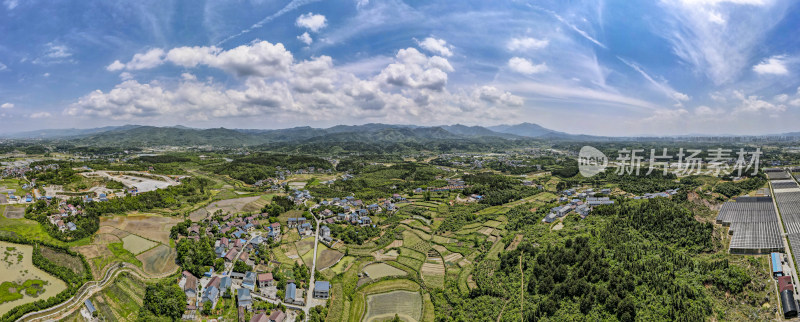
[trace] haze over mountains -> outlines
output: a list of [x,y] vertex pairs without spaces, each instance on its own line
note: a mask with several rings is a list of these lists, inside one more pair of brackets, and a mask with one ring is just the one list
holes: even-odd
[[[160,145],[183,146],[207,145],[224,146],[249,146],[269,144],[347,142],[379,143],[383,142],[402,143],[422,143],[437,140],[463,141],[490,140],[508,141],[538,139],[573,141],[604,141],[624,138],[572,134],[548,129],[536,124],[528,123],[484,127],[480,126],[468,126],[460,124],[437,126],[396,125],[375,123],[359,125],[339,125],[328,128],[298,127],[282,129],[233,129],[219,128],[201,129],[182,126],[162,127],[135,125],[113,126],[85,129],[57,129],[33,131],[0,135],[0,137],[10,139],[37,139],[69,142],[80,145],[119,146],[147,146]],[[800,137],[800,132],[774,135],[785,137]]]
[[214,144],[233,141],[246,145],[259,144],[269,142],[285,142],[307,140],[337,141],[346,140],[387,141],[402,141],[428,139],[459,139],[485,137],[492,137],[508,139],[539,138],[556,138],[567,139],[584,137],[547,129],[536,124],[524,123],[513,125],[503,125],[491,127],[469,126],[459,124],[439,126],[392,125],[390,124],[371,123],[362,125],[339,125],[327,128],[298,127],[283,129],[230,129],[222,128],[200,129],[181,126],[161,127],[134,125],[114,126],[86,129],[52,129],[5,134],[0,135],[0,137],[15,139],[46,139],[50,140],[89,141],[101,144],[116,141],[135,141],[155,143],[161,141],[185,144]]

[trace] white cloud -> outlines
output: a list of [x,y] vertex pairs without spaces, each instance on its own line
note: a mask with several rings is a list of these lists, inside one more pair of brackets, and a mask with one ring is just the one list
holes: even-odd
[[758,64],[753,67],[753,71],[759,74],[785,75],[789,73],[789,72],[786,66],[785,56],[780,55],[778,56],[773,56],[762,61]]
[[308,32],[305,32],[301,35],[296,38],[307,45],[309,45],[311,44],[313,40],[309,34]]
[[764,100],[760,97],[755,95],[751,95],[747,96],[743,92],[739,91],[734,91],[733,93],[734,97],[740,101],[738,108],[737,106],[735,112],[749,112],[753,113],[758,112],[767,112],[771,113],[782,112],[786,110],[786,106],[782,104],[775,104]]
[[67,46],[55,44],[51,42],[47,44],[49,48],[46,52],[45,55],[50,58],[66,58],[72,56],[72,54]]
[[[375,61],[384,62],[379,73],[366,73],[359,77],[349,71],[352,67],[338,68],[331,57],[321,56],[298,62],[293,61],[291,53],[285,50],[282,45],[259,42],[226,51],[213,47],[182,47],[168,51],[163,61],[191,68],[200,65],[207,65],[235,75],[248,75],[239,84],[230,86],[210,80],[200,81],[193,74],[184,73],[178,80],[141,83],[135,80],[126,80],[107,92],[97,90],[82,97],[65,109],[65,115],[122,120],[145,120],[151,123],[172,122],[188,118],[195,121],[268,116],[274,120],[292,119],[301,122],[335,119],[345,115],[352,119],[389,122],[431,123],[450,123],[454,120],[481,120],[516,117],[524,99],[494,86],[480,86],[473,88],[460,88],[454,94],[447,89],[447,73],[455,71],[446,58],[438,56],[426,56],[414,48],[401,49],[388,62],[382,58]],[[379,66],[370,61],[369,66]]]
[[672,123],[680,121],[690,113],[687,110],[682,108],[676,109],[659,109],[654,111],[652,115],[642,120],[648,123]]
[[0,106],[1,109],[9,109],[14,108],[15,105],[12,103],[10,103],[6,102],[8,103],[4,103],[1,105]]
[[558,14],[553,11],[533,6],[531,7],[545,12],[551,15],[560,22],[568,27],[577,33],[584,38],[590,41],[594,44],[603,48],[607,48],[606,45],[599,41],[584,30],[578,27],[574,24],[568,21]]
[[73,54],[68,46],[54,42],[49,42],[44,46],[46,47],[44,51],[41,56],[33,60],[32,63],[41,65],[60,64],[58,63],[73,62],[72,58]]
[[52,75],[48,72],[47,72],[42,75],[42,76],[46,78],[48,78]]
[[544,72],[548,70],[546,63],[534,64],[530,61],[524,58],[518,57],[512,57],[508,62],[508,66],[514,71],[522,74],[529,75]]
[[7,70],[7,66],[1,62],[0,63],[0,71],[2,71]]
[[420,47],[428,51],[442,56],[449,57],[453,55],[451,48],[452,47],[447,44],[445,40],[441,39],[437,39],[432,37],[428,37],[421,41],[417,41]]
[[124,81],[133,79],[134,77],[131,73],[127,72],[121,72],[119,76],[121,80],[123,80]]
[[524,51],[534,49],[543,49],[549,45],[549,40],[545,39],[539,39],[528,37],[521,38],[513,38],[508,41],[507,46],[508,51]]
[[724,112],[722,109],[718,108],[712,108],[708,106],[703,105],[698,107],[694,110],[695,114],[702,117],[706,117],[719,115],[723,113]]
[[642,67],[635,63],[618,57],[621,61],[638,72],[649,82],[657,89],[662,92],[668,97],[676,101],[677,105],[680,106],[684,102],[689,101],[691,98],[686,94],[679,92],[675,90],[666,83],[666,81],[658,81],[644,71]]
[[310,12],[297,17],[296,24],[299,27],[305,28],[313,32],[317,32],[323,28],[327,26],[326,18],[324,15],[318,14],[314,14]]
[[30,118],[35,119],[44,118],[48,118],[52,116],[51,113],[47,112],[37,112],[29,115]]
[[11,10],[15,9],[18,5],[19,4],[19,0],[4,0],[3,3],[6,6],[8,10]]
[[448,77],[446,72],[453,71],[452,66],[443,58],[436,56],[430,58],[421,53],[417,49],[411,48],[399,50],[396,56],[396,62],[387,66],[376,78],[384,84],[391,86],[415,88],[423,88],[438,91],[442,91],[446,85]]
[[126,69],[130,70],[134,70],[149,69],[160,65],[165,54],[163,50],[159,48],[155,48],[141,54],[135,54],[132,60],[126,64]]
[[671,44],[673,53],[696,72],[704,75],[716,85],[728,84],[734,82],[750,64],[752,57],[774,26],[782,20],[787,11],[788,1],[756,0],[663,0],[658,3],[665,9],[663,23],[653,23],[653,32],[666,39]]
[[774,100],[777,102],[782,103],[786,102],[789,98],[789,95],[785,94],[779,94],[774,97]]
[[112,71],[118,71],[124,69],[126,66],[118,60],[116,60],[105,68],[107,69],[105,70]]
[[247,28],[242,30],[239,32],[224,39],[217,43],[217,47],[218,46],[240,36],[248,33],[256,29],[259,29],[264,26],[264,25],[281,16],[302,6],[312,3],[320,1],[321,0],[293,0],[290,2],[280,10],[272,15],[266,17],[254,24]]
[[280,43],[274,44],[264,41],[260,41],[248,45],[244,45],[224,51],[215,46],[191,47],[180,47],[172,49],[165,53],[163,49],[157,48],[141,54],[136,54],[130,62],[124,64],[116,61],[107,67],[108,71],[135,70],[153,68],[166,62],[188,68],[193,68],[199,65],[204,65],[222,70],[242,77],[251,76],[279,76],[287,72],[293,60],[292,54]]
[[356,0],[357,8],[361,8],[369,4],[370,0]]
[[743,5],[748,5],[763,6],[767,4],[768,0],[681,0],[682,3],[690,5],[718,5],[724,3],[736,4]]

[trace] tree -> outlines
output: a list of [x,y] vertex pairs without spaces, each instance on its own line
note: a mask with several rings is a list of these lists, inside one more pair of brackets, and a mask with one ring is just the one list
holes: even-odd
[[239,273],[244,273],[248,272],[252,270],[252,267],[248,265],[244,262],[240,260],[237,260],[234,264],[233,271]]
[[212,312],[212,303],[209,301],[207,301],[203,303],[203,305],[202,314],[207,316],[211,314]]
[[143,300],[143,307],[148,309],[155,316],[172,318],[175,322],[182,316],[187,298],[185,294],[178,285],[169,280],[163,280],[155,284],[151,284],[146,287],[145,294]]

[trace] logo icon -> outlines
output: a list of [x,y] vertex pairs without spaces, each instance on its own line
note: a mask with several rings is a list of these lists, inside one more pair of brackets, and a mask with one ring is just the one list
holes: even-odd
[[578,161],[579,170],[581,175],[587,178],[598,174],[604,171],[608,164],[608,159],[606,155],[596,148],[589,146],[583,146],[579,152]]

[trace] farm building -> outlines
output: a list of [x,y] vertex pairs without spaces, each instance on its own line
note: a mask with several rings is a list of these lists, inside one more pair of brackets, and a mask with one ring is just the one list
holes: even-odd
[[245,274],[242,284],[242,287],[252,290],[255,288],[256,284],[256,278],[257,276],[255,272],[250,271]]
[[313,294],[314,298],[325,299],[329,298],[330,283],[326,281],[316,281],[314,284],[314,290]]
[[772,271],[773,277],[779,277],[783,276],[783,270],[780,256],[782,255],[779,253],[771,253],[771,257]]
[[270,286],[274,286],[274,279],[272,273],[261,273],[263,274],[258,274],[258,284],[259,288],[264,288]]
[[791,290],[785,290],[780,293],[781,304],[783,311],[784,317],[787,319],[793,318],[798,316],[798,308],[797,303],[794,298],[793,291]]
[[96,311],[96,310],[93,304],[90,299],[88,299],[84,301],[84,304],[86,308],[90,315],[93,315]]
[[[787,172],[780,170],[780,172],[774,171],[766,172],[770,179],[770,185],[772,189],[775,202],[780,213],[790,247],[797,247],[800,243],[800,187],[791,177]],[[795,267],[798,267],[798,257],[795,256]]]
[[252,297],[250,293],[250,290],[245,288],[240,288],[237,292],[237,302],[239,307],[244,307],[244,308],[249,310],[252,306]]
[[716,219],[718,223],[729,227],[729,233],[733,235],[729,248],[729,253],[746,254],[762,254],[772,252],[784,252],[783,245],[777,213],[773,205],[771,197],[738,197],[735,202],[727,202],[723,204]]

